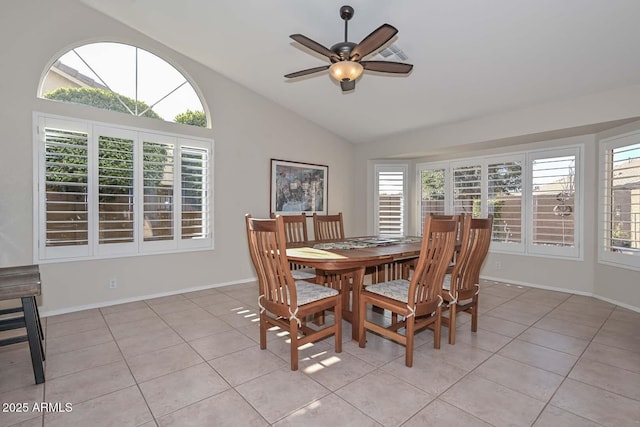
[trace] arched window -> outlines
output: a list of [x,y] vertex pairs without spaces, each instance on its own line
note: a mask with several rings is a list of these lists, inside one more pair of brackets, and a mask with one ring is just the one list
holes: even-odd
[[181,72],[159,57],[143,49],[126,44],[109,42],[98,42],[84,45],[70,50],[54,62],[42,82],[39,97],[65,102],[89,105],[94,107],[158,119],[203,127],[207,127],[207,119],[202,103],[193,87]]

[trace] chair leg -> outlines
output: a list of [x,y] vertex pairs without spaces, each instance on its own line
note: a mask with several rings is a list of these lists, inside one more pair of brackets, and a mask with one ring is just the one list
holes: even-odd
[[267,323],[266,314],[264,313],[260,313],[260,348],[264,350],[268,347],[266,345],[267,341],[266,337],[267,327]]
[[291,363],[291,371],[298,371],[298,364],[299,360],[298,353],[298,325],[296,319],[290,319],[290,337],[291,345],[290,343]]
[[442,310],[439,306],[436,310],[435,314],[436,318],[434,328],[434,348],[436,349],[440,349],[441,334],[442,314]]
[[471,323],[471,328],[472,332],[477,332],[478,322],[478,295],[473,296],[473,303],[471,309],[471,314],[472,318]]
[[405,363],[407,367],[412,367],[413,359],[414,344],[415,324],[415,316],[411,316],[406,319],[405,329],[406,337],[406,348]]
[[449,328],[449,344],[454,346],[455,342],[456,324],[457,307],[457,303],[453,302],[449,304],[449,322],[448,320]]

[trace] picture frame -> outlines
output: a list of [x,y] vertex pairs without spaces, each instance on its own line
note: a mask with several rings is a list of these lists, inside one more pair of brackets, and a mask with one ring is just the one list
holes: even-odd
[[307,216],[312,216],[314,212],[325,216],[328,212],[327,206],[328,196],[328,165],[323,165],[276,159],[271,159],[270,204],[270,212],[279,215],[290,215],[303,213]]

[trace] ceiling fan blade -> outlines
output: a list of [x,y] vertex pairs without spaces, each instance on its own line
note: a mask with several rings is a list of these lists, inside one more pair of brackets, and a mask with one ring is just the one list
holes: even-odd
[[350,80],[348,81],[341,81],[340,83],[342,91],[344,92],[348,91],[353,90],[355,89],[355,85],[356,81],[354,80]]
[[284,75],[285,78],[294,78],[303,76],[326,70],[331,66],[327,65],[326,66],[322,66],[303,70],[296,72]]
[[407,74],[412,71],[413,65],[411,64],[401,63],[397,62],[385,61],[359,61],[365,70],[387,73],[402,74]]
[[338,55],[324,46],[305,36],[301,34],[293,34],[289,37],[297,42],[310,49],[332,60],[332,62],[339,61],[340,59]]
[[397,29],[389,24],[385,23],[371,33],[366,37],[357,45],[353,49],[350,54],[350,60],[358,61],[381,47],[390,40],[398,33]]

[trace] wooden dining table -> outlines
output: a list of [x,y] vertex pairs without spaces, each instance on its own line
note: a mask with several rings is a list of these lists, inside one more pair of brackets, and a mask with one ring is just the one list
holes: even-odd
[[[352,292],[351,310],[347,307],[343,307],[343,317],[352,322],[352,339],[359,341],[358,326],[360,316],[365,314],[359,312],[359,296],[364,284],[365,270],[369,267],[377,266],[389,263],[419,258],[421,247],[421,237],[407,237],[389,238],[376,236],[351,237],[342,241],[322,242],[309,241],[288,244],[287,255],[288,260],[293,263],[315,268],[327,273],[344,272],[351,272]],[[344,288],[341,292],[349,292]]]

